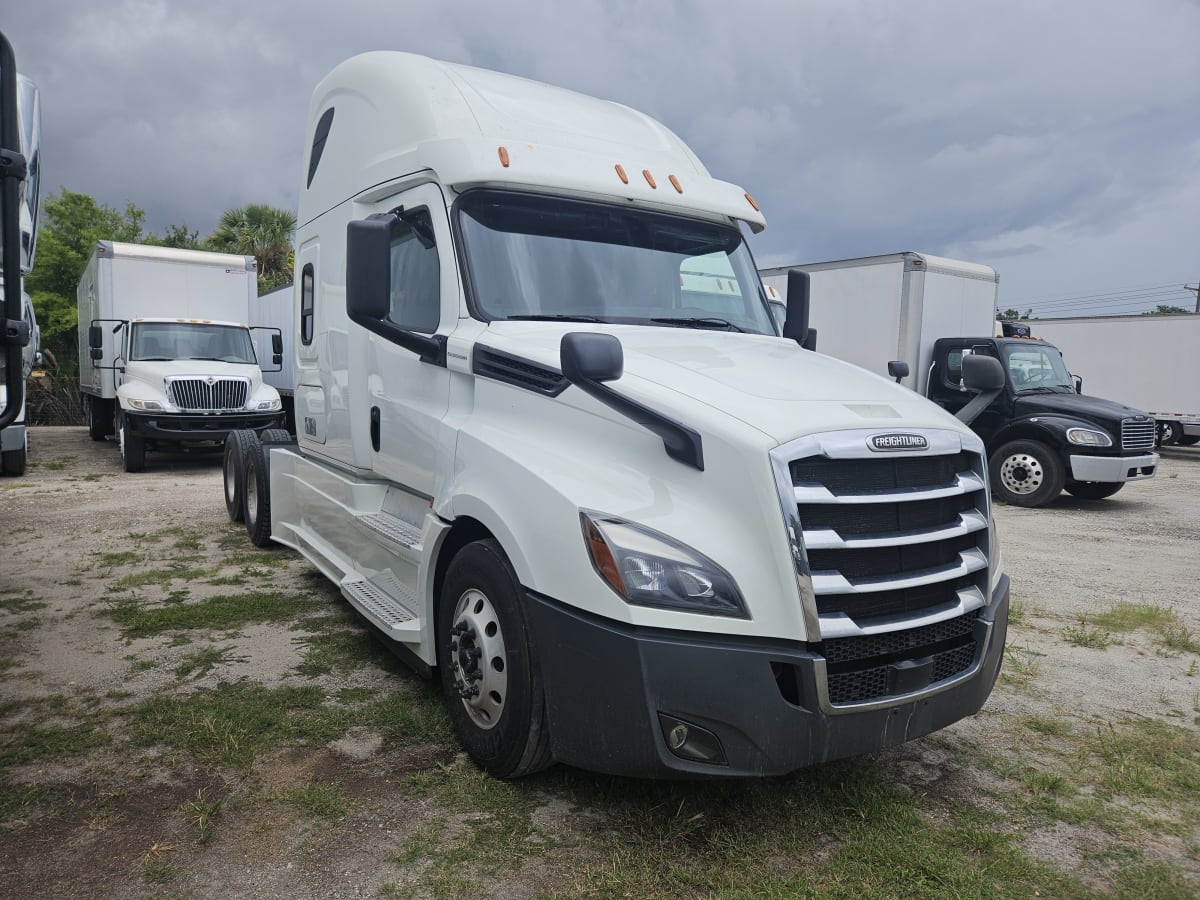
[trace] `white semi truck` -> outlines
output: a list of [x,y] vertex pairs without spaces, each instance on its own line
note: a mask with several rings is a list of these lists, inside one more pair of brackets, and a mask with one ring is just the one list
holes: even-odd
[[[188,451],[220,449],[229,431],[240,429],[265,430],[282,424],[281,400],[275,389],[265,383],[247,321],[257,293],[257,266],[253,257],[105,241],[99,241],[79,282],[77,294],[80,335],[80,388],[92,439],[102,441],[116,433],[125,470],[133,473],[144,468],[146,450]],[[282,344],[276,331],[273,342],[277,358]],[[264,361],[267,368],[278,367],[277,359]]]
[[1062,352],[1067,366],[1088,390],[1144,410],[1154,418],[1159,444],[1193,445],[1200,441],[1200,314],[1162,316],[1154,315],[1038,319],[1028,323],[1037,335],[1055,344]]
[[[1047,342],[994,333],[998,275],[990,266],[910,252],[801,265],[811,278],[811,324],[818,333],[820,351],[882,374],[893,360],[905,366],[896,379],[953,413],[974,402],[961,383],[962,358],[972,355],[987,355],[1002,361],[1006,381],[971,421],[987,448],[993,494],[1013,506],[1040,507],[1053,502],[1064,489],[1080,499],[1099,500],[1112,496],[1128,482],[1152,478],[1157,470],[1153,420],[1140,409],[1079,393],[1057,349]],[[764,269],[761,273],[768,288],[787,297],[787,269]]]
[[[804,291],[796,286],[781,335],[741,231],[766,225],[756,203],[741,189],[713,178],[687,146],[661,124],[629,108],[518,78],[401,53],[375,52],[339,64],[316,88],[310,109],[300,190],[294,309],[297,441],[265,440],[239,431],[226,444],[226,501],[257,544],[283,543],[309,559],[404,659],[439,680],[457,733],[474,761],[497,777],[517,777],[558,761],[592,770],[650,777],[764,776],[917,738],[979,710],[998,675],[1006,630],[1008,590],[992,520],[983,442],[954,416],[891,381],[801,348],[806,335]],[[994,360],[969,361],[966,381],[986,388],[1000,375]]]
[[[17,76],[9,82],[16,85],[14,104],[16,139],[13,146],[22,161],[17,165],[4,163],[4,176],[16,196],[18,211],[12,232],[19,237],[15,256],[4,256],[17,262],[13,266],[0,265],[0,291],[5,290],[6,281],[11,281],[18,305],[5,315],[4,343],[0,348],[0,406],[5,424],[0,425],[0,476],[18,476],[26,471],[28,452],[28,437],[26,423],[27,379],[40,358],[40,334],[32,301],[23,288],[23,278],[32,271],[35,256],[40,192],[40,164],[41,118],[39,92],[35,84],[23,76]],[[11,79],[7,70],[2,78]],[[11,58],[11,48],[5,52]]]

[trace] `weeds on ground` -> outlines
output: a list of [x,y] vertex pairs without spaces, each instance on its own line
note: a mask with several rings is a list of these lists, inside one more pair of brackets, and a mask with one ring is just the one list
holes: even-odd
[[1064,631],[1064,639],[1069,643],[1076,646],[1102,650],[1106,649],[1115,642],[1111,634],[1089,626],[1085,617],[1080,615],[1078,625],[1069,627]]

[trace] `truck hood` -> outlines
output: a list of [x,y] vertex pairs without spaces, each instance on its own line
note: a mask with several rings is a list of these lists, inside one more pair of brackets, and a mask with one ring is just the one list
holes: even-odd
[[934,427],[968,431],[957,419],[909,389],[853,365],[800,348],[794,341],[777,337],[695,329],[580,323],[493,321],[477,342],[559,370],[561,336],[571,332],[597,332],[615,335],[624,347],[624,375],[609,386],[670,415],[670,392],[699,401],[766,434],[781,443],[812,431],[811,423],[819,422],[823,431],[851,428]]
[[1119,403],[1100,398],[1072,393],[1045,393],[1029,394],[1018,394],[1016,401],[1016,412],[1018,416],[1030,416],[1040,414],[1048,414],[1068,416],[1096,422],[1114,429],[1116,434],[1120,435],[1120,424],[1123,419],[1134,417],[1147,417],[1145,412]]
[[218,378],[241,377],[253,379],[261,376],[259,367],[254,364],[229,363],[217,360],[201,359],[180,359],[176,360],[140,360],[126,363],[126,380],[135,379],[145,381],[153,381],[168,377],[178,376],[205,377],[212,376]]

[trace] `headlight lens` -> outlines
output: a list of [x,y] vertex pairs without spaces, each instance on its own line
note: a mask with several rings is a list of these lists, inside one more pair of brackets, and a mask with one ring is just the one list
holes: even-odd
[[594,567],[604,580],[629,604],[670,609],[706,614],[750,618],[742,597],[731,576],[709,558],[660,533],[618,518],[594,512],[580,511],[581,524],[586,545]]
[[1067,430],[1067,438],[1070,443],[1078,445],[1105,447],[1112,446],[1112,438],[1104,432],[1082,428],[1072,428]]
[[159,401],[151,400],[147,400],[129,399],[129,404],[132,408],[147,411],[161,411],[165,408]]
[[274,400],[262,401],[258,403],[257,408],[259,410],[275,411],[281,408],[281,401],[277,399]]

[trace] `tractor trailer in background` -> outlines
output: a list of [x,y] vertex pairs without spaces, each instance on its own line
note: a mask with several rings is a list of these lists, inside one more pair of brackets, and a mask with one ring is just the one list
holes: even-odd
[[[98,442],[115,433],[126,472],[141,471],[147,450],[179,451],[220,449],[230,430],[249,429],[258,432],[281,425],[283,418],[279,393],[264,381],[248,322],[252,304],[257,298],[257,268],[254,257],[104,241],[97,242],[76,290],[80,328],[80,388],[91,437]],[[273,337],[273,359],[266,359],[266,368],[278,368],[282,344],[277,330]]]
[[1070,373],[1081,379],[1084,389],[1145,410],[1154,420],[1160,445],[1180,444],[1190,446],[1200,442],[1200,314],[1150,315],[1038,319],[1028,323],[1036,335],[1053,343],[1061,350]]
[[5,238],[11,233],[15,240],[11,251],[6,249],[0,267],[0,290],[5,294],[4,332],[0,352],[0,454],[0,475],[19,476],[27,470],[28,438],[26,420],[27,379],[40,360],[40,334],[32,301],[23,288],[23,278],[31,272],[34,263],[39,213],[41,120],[39,92],[34,82],[15,73],[15,60],[6,40],[0,34],[1,54],[5,60],[0,78],[0,90],[7,91],[3,106],[5,159],[0,169],[4,181],[5,204],[13,203],[14,215],[3,223]]
[[[715,179],[675,133],[628,107],[506,75],[402,53],[375,52],[336,66],[312,95],[300,175],[293,328],[296,440],[234,432],[226,444],[226,504],[257,544],[277,542],[299,550],[414,669],[439,679],[454,727],[473,760],[498,778],[525,775],[558,761],[597,771],[652,777],[763,776],[896,744],[939,729],[980,709],[996,680],[1006,634],[1008,591],[991,514],[983,441],[954,416],[905,388],[804,348],[806,291],[797,285],[780,334],[741,230],[766,226],[756,203],[739,187]],[[980,389],[1000,379],[998,362],[969,359],[965,380]]]
[[[910,252],[801,265],[811,278],[810,325],[817,333],[819,351],[878,373],[894,372],[896,379],[951,412],[962,410],[973,398],[962,386],[962,359],[971,355],[993,356],[1003,363],[1005,382],[971,424],[986,444],[993,495],[1013,505],[1039,508],[1055,500],[1063,489],[1083,499],[1102,499],[1118,492],[1127,482],[1154,477],[1159,459],[1154,452],[1154,421],[1144,412],[1117,402],[1079,394],[1057,348],[1043,341],[995,335],[998,276],[990,266]],[[788,268],[761,270],[765,286],[786,298]]]

